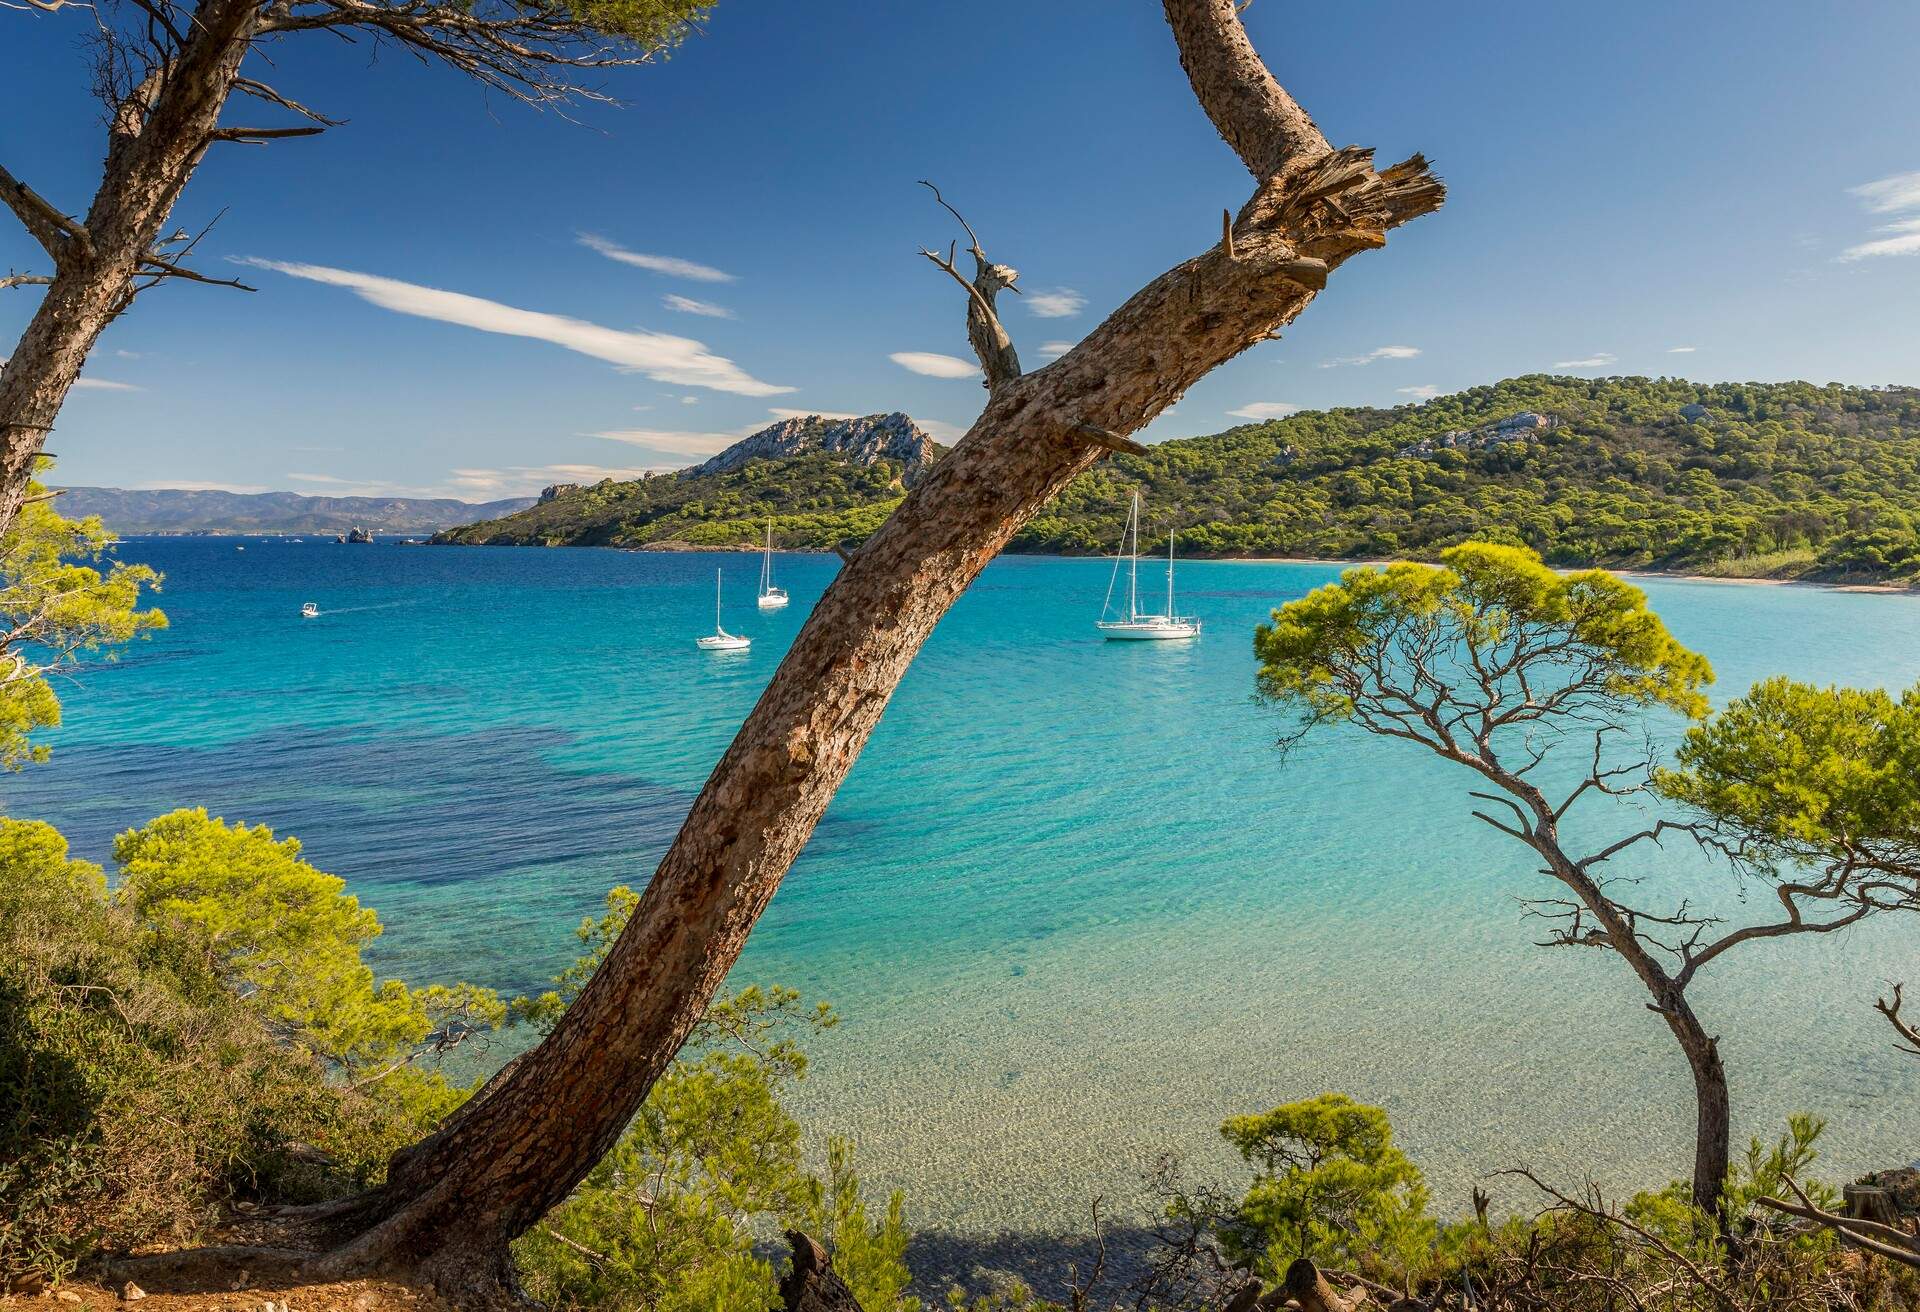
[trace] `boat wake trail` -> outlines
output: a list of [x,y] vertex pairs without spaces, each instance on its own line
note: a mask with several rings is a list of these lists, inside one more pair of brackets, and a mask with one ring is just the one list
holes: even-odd
[[424,602],[416,601],[400,601],[360,606],[326,608],[321,611],[321,615],[330,616],[400,608],[410,608],[420,606]]

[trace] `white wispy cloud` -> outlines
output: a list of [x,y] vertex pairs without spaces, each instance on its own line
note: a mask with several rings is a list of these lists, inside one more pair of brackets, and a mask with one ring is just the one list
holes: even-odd
[[608,478],[623,481],[639,478],[646,474],[667,472],[664,466],[628,467],[610,467],[581,464],[553,464],[540,466],[511,466],[499,469],[465,468],[450,470],[446,487],[437,491],[438,495],[475,496],[488,500],[534,495],[544,488],[557,483],[595,483]]
[[926,376],[953,379],[977,377],[980,372],[977,364],[948,355],[929,352],[905,351],[891,353],[888,359],[912,372]]
[[1558,361],[1551,366],[1556,369],[1578,369],[1601,368],[1614,364],[1617,358],[1612,352],[1597,352],[1587,358]]
[[1087,302],[1083,295],[1071,288],[1060,288],[1043,291],[1028,292],[1024,299],[1024,304],[1030,313],[1040,318],[1060,318],[1071,317],[1083,310]]
[[1297,412],[1302,408],[1297,404],[1282,402],[1256,402],[1227,412],[1230,416],[1253,420],[1268,420],[1282,418]]
[[594,432],[586,435],[652,450],[664,455],[705,457],[714,454],[737,441],[744,434],[650,429],[618,429]]
[[1687,345],[1668,348],[1668,353],[1678,354],[1693,353],[1699,349],[1695,346]]
[[1894,175],[1847,189],[1849,194],[1859,198],[1866,209],[1874,213],[1890,213],[1920,208],[1920,170]]
[[[1849,189],[1849,194],[1857,198],[1868,212],[1878,214],[1893,214],[1920,209],[1920,172],[1909,172],[1890,176]],[[1920,254],[1920,217],[1907,217],[1874,228],[1877,237],[1846,247],[1837,258],[1843,263],[1871,258]]]
[[735,281],[734,275],[710,266],[680,258],[631,251],[612,241],[594,234],[580,233],[577,239],[580,244],[614,261],[670,276],[705,282],[725,283]]
[[1398,388],[1395,390],[1400,394],[1407,395],[1420,400],[1430,400],[1441,394],[1440,388],[1434,385],[1418,385]]
[[[145,390],[133,384],[103,379],[81,377],[74,382],[72,386],[79,389],[120,392],[132,392]],[[9,357],[0,356],[0,367],[4,367]]]
[[183,479],[168,479],[133,483],[128,485],[130,489],[137,490],[217,491],[241,494],[248,494],[265,492],[271,490],[262,485],[235,484],[226,482]]
[[672,293],[662,296],[662,303],[669,310],[711,318],[731,320],[737,317],[732,310],[719,305]]
[[446,488],[407,486],[383,480],[355,479],[305,472],[289,472],[283,476],[289,481],[317,485],[315,494],[332,495],[441,497],[448,494]]
[[1073,349],[1075,343],[1063,341],[1049,341],[1041,344],[1038,348],[1038,355],[1048,359],[1058,358]]
[[378,307],[399,313],[456,324],[489,333],[541,340],[659,381],[749,396],[771,396],[796,390],[756,379],[734,363],[694,339],[642,330],[625,331],[566,316],[518,308],[480,297],[327,266],[246,257],[235,262],[346,289]]
[[119,358],[131,360],[137,360],[143,358],[142,353],[135,352],[123,349],[116,349],[113,354]]
[[959,425],[939,420],[920,418],[914,418],[916,425],[937,441],[950,445],[964,436],[968,430],[967,426]]
[[1848,247],[1838,258],[1844,262],[1852,262],[1867,258],[1920,254],[1920,216],[1881,226],[1874,230],[1883,236]]
[[685,395],[679,398],[681,405],[691,405],[698,404],[700,400],[699,396]]
[[1421,348],[1402,345],[1386,345],[1361,355],[1339,358],[1323,362],[1319,367],[1326,368],[1349,366],[1363,366],[1384,360],[1400,360],[1414,358],[1422,354]]

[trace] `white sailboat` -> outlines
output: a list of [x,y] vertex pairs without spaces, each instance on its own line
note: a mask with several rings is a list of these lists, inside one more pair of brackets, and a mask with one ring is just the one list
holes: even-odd
[[716,568],[716,629],[713,635],[698,638],[695,643],[701,650],[714,651],[732,651],[749,649],[751,638],[729,634],[721,624],[721,571]]
[[[1138,564],[1139,494],[1135,492],[1129,519],[1115,562],[1101,619],[1095,625],[1108,641],[1154,641],[1191,639],[1199,636],[1202,624],[1198,618],[1178,615],[1175,610],[1173,572],[1174,535],[1169,532],[1166,609],[1161,614],[1142,613],[1139,603]],[[1105,618],[1113,611],[1113,595],[1122,558],[1128,562],[1129,584],[1125,616],[1117,619]]]
[[767,610],[785,607],[790,603],[786,590],[773,584],[772,578],[771,525],[768,521],[766,544],[763,554],[763,564],[757,602],[758,609]]
[[316,603],[310,601],[303,604],[301,610],[302,617],[309,619],[319,617],[320,611]]

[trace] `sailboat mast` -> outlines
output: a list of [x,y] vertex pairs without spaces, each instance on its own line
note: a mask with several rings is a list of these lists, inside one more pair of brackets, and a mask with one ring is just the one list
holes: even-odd
[[716,568],[716,632],[721,631],[721,570]]
[[1174,614],[1174,594],[1173,571],[1174,533],[1170,529],[1167,568],[1167,601],[1166,614],[1170,619]]
[[1139,495],[1136,491],[1133,497],[1129,528],[1131,534],[1130,553],[1130,579],[1128,619],[1133,620],[1139,615],[1137,597]]

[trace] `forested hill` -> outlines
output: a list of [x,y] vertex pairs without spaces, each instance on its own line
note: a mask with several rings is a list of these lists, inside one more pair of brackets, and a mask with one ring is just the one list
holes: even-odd
[[[1114,457],[1078,480],[1015,540],[1014,551],[1081,553],[1112,550],[1133,488],[1144,493],[1144,537],[1176,528],[1185,555],[1424,556],[1469,537],[1525,542],[1556,563],[1701,570],[1726,574],[1882,578],[1920,573],[1920,389],[1527,376],[1410,406],[1319,411],[1155,446],[1147,455]],[[734,544],[754,538],[768,515],[782,546],[817,549],[864,537],[903,495],[894,470],[817,455],[748,463],[723,475],[590,487],[539,535],[504,532],[511,519],[442,536],[465,541]],[[656,486],[672,504],[639,508],[634,490]]]

